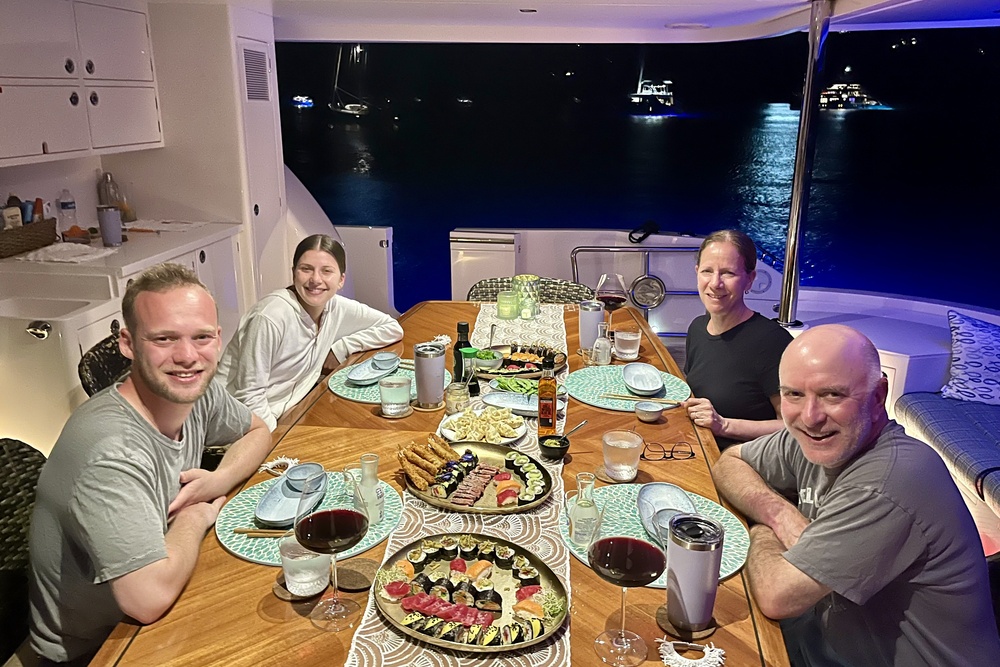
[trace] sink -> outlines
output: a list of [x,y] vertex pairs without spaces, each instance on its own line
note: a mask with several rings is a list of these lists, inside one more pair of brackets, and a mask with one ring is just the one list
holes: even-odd
[[88,306],[92,302],[83,300],[49,299],[29,297],[15,297],[13,298],[0,299],[0,317],[7,317],[23,319],[56,319],[64,317],[80,309]]

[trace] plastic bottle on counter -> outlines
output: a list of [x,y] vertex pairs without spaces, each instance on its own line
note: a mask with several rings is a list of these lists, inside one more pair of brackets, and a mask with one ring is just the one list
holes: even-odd
[[70,191],[65,187],[59,195],[58,206],[59,215],[58,216],[58,231],[60,235],[68,230],[72,227],[77,225],[76,206],[75,199]]
[[2,213],[4,228],[9,229],[17,228],[22,226],[22,217],[21,200],[15,195],[11,194],[7,200]]
[[114,181],[113,176],[110,172],[104,172],[99,180],[97,188],[98,198],[98,204],[102,206],[110,206],[119,207],[119,203],[121,199],[121,191],[117,183]]

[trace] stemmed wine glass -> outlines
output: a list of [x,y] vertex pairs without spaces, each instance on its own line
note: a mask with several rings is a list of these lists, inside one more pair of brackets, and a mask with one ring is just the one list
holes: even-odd
[[602,578],[611,583],[622,586],[621,630],[606,630],[595,639],[595,650],[603,662],[620,667],[639,665],[646,660],[648,649],[646,644],[640,636],[625,629],[625,615],[626,595],[628,587],[641,587],[656,581],[666,568],[666,558],[664,550],[654,542],[641,538],[621,535],[615,525],[603,520],[598,526],[588,550],[589,566]]
[[626,305],[627,299],[626,292],[621,274],[605,273],[600,277],[595,294],[595,298],[603,303],[609,314],[608,320],[609,332],[611,327],[611,319],[614,311]]
[[369,526],[369,520],[362,506],[356,509],[353,498],[348,492],[351,487],[346,480],[340,492],[334,495],[332,508],[320,506],[327,487],[326,471],[307,478],[302,488],[295,520],[295,536],[300,545],[316,553],[331,554],[331,572],[334,596],[320,600],[310,614],[310,618],[316,627],[329,631],[339,631],[352,627],[360,610],[360,605],[352,600],[339,598],[337,575],[337,554],[353,547],[365,537]]

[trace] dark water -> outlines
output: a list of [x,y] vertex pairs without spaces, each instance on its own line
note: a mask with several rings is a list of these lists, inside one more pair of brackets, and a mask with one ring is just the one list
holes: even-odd
[[[424,299],[450,298],[448,232],[456,227],[589,228],[632,229],[651,219],[663,230],[704,234],[723,227],[740,227],[780,261],[784,252],[798,116],[787,104],[763,100],[736,106],[719,97],[691,95],[682,116],[652,120],[630,117],[611,101],[624,98],[617,89],[601,100],[575,91],[513,88],[518,94],[471,86],[473,105],[464,107],[443,93],[385,103],[361,123],[349,123],[320,107],[300,111],[283,107],[282,118],[286,161],[337,224],[393,226],[396,306],[401,311]],[[996,189],[1000,176],[1000,129],[995,105],[970,98],[895,105],[891,111],[821,113],[808,218],[804,221],[803,285],[881,291],[997,308],[995,277],[1000,234]]]

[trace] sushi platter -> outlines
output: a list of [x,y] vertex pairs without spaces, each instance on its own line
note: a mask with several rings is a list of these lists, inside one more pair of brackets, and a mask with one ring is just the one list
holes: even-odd
[[432,535],[412,542],[387,559],[376,575],[373,597],[380,612],[392,625],[411,637],[438,647],[477,653],[492,653],[516,650],[545,641],[561,627],[566,618],[568,603],[566,591],[561,581],[540,558],[518,545],[493,536],[449,533]]
[[[545,467],[532,457],[504,446],[478,442],[460,441],[443,445],[453,450],[454,455],[439,457],[449,459],[436,468],[417,462],[410,461],[419,450],[409,455],[408,465],[403,465],[408,491],[430,505],[457,512],[488,514],[509,514],[528,511],[542,504],[550,495],[553,485],[551,474]],[[442,445],[436,444],[435,452],[442,450]]]
[[499,368],[493,369],[480,368],[476,371],[479,377],[489,379],[503,377],[536,378],[540,377],[542,373],[542,362],[546,356],[552,356],[554,360],[554,371],[558,372],[567,365],[567,355],[565,351],[561,351],[542,345],[536,345],[513,343],[509,354],[505,355]]

